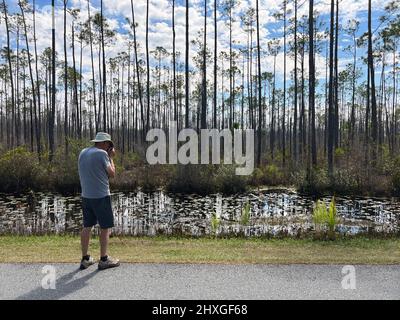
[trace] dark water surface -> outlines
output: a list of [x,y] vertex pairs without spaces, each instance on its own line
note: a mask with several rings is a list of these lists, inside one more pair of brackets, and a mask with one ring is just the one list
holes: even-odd
[[[214,212],[221,222],[217,232],[221,234],[244,234],[248,236],[273,235],[284,234],[295,235],[313,230],[312,210],[315,199],[287,190],[265,190],[230,196],[218,194],[206,196],[193,195],[171,194],[160,191],[149,193],[138,192],[124,193],[120,192],[111,194],[115,218],[115,226],[114,233],[121,235],[138,235],[181,234],[199,236],[212,233],[211,217]],[[80,196],[66,196],[50,193],[31,193],[33,194],[13,195],[0,194],[0,234],[75,234],[79,232],[82,224],[82,214]],[[353,234],[371,232],[386,233],[399,233],[400,219],[400,203],[398,199],[349,198],[340,197],[336,198],[338,214],[340,221],[336,228],[337,232]],[[251,205],[250,223],[245,226],[240,223],[242,209],[247,202]],[[328,206],[331,198],[323,198]]]

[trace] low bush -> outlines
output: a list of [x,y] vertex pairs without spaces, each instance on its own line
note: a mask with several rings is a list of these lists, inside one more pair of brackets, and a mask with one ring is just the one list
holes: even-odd
[[327,170],[323,169],[315,169],[307,173],[307,170],[300,170],[292,175],[292,178],[295,185],[300,192],[318,195],[320,195],[328,191],[328,187],[330,186],[330,181]]
[[215,193],[217,190],[216,175],[216,171],[213,165],[202,166],[194,165],[188,165],[186,166],[178,165],[174,167],[174,172],[170,180],[167,184],[167,189],[172,192],[185,193],[195,193],[202,194]]
[[284,173],[281,168],[274,164],[263,166],[259,168],[255,168],[254,172],[250,178],[250,183],[255,186],[262,185],[274,186],[286,184],[287,180]]
[[31,153],[25,147],[19,147],[9,151],[0,157],[0,191],[5,192],[17,192],[26,191],[27,189],[40,187],[41,183],[38,178],[41,176],[39,162],[36,154]]
[[171,179],[167,185],[168,190],[172,192],[188,193],[207,194],[219,192],[230,194],[238,193],[246,191],[247,189],[248,182],[246,177],[236,175],[236,167],[232,165],[186,165],[188,166],[177,165],[171,178]]
[[227,194],[232,194],[244,192],[247,190],[248,183],[248,179],[246,176],[242,176],[236,175],[236,167],[232,165],[221,165],[217,167],[218,169],[215,176],[216,182],[217,191]]
[[[386,147],[382,147],[379,159],[366,164],[363,154],[350,154],[347,150],[338,148],[335,152],[336,158],[335,167],[333,173],[329,175],[323,156],[319,156],[320,161],[315,169],[308,170],[298,162],[297,166],[288,159],[286,169],[280,166],[281,155],[277,154],[274,160],[267,158],[264,165],[255,169],[251,176],[236,176],[235,165],[161,165],[151,166],[146,164],[146,160],[138,148],[134,152],[130,152],[123,155],[118,152],[115,161],[117,172],[116,178],[111,180],[111,186],[113,190],[132,191],[140,188],[145,191],[151,191],[163,187],[172,192],[207,194],[219,192],[233,194],[246,191],[249,186],[274,186],[281,185],[286,186],[293,185],[301,192],[317,195],[328,194],[349,195],[384,196],[396,195],[400,197],[400,156],[394,156]],[[65,193],[75,193],[80,192],[80,185],[78,171],[78,156],[82,149],[91,145],[90,142],[70,139],[68,156],[62,147],[58,148],[51,163],[48,159],[48,150],[43,150],[40,163],[36,152],[31,152],[25,147],[19,147],[12,150],[6,151],[4,146],[0,146],[3,151],[0,156],[0,192],[19,192],[31,189],[38,191],[55,191]]]
[[392,191],[394,195],[399,196],[400,196],[400,170],[393,174],[391,183],[392,185]]

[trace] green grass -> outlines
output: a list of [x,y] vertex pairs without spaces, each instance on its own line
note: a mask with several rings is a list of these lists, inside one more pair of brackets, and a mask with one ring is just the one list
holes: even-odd
[[[400,264],[400,238],[383,239],[366,237],[349,239],[339,239],[335,241],[317,241],[310,239],[274,239],[210,238],[144,237],[111,237],[110,242],[110,254],[120,258],[122,262],[137,263],[191,263],[200,264],[204,263],[217,264]],[[80,257],[80,238],[75,236],[31,236],[27,237],[9,236],[0,236],[0,263],[76,263]],[[97,258],[99,248],[98,239],[92,238],[90,253]]]

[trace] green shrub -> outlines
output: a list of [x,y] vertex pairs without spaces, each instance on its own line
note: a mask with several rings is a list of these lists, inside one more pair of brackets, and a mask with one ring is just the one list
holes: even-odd
[[359,179],[360,179],[359,175],[352,169],[338,169],[333,172],[332,182],[329,188],[331,192],[340,192],[343,194],[352,194],[356,193],[360,191]]
[[256,186],[264,184],[264,174],[261,168],[255,168],[252,175],[251,176],[250,183],[254,186]]
[[215,170],[212,165],[207,166],[191,165],[184,166],[182,165],[177,165],[171,178],[167,185],[168,190],[174,192],[189,193],[193,193],[204,194],[216,192],[217,188],[215,180]]
[[53,186],[54,189],[60,192],[65,193],[65,192],[76,193],[80,191],[80,185],[78,167],[78,160],[80,152],[85,148],[92,145],[86,141],[70,139],[68,141],[68,155],[65,154],[65,148],[59,148],[56,153],[53,161],[49,167],[49,174],[50,182]]
[[133,170],[138,172],[138,184],[142,189],[144,191],[153,191],[161,187],[168,185],[169,182],[173,180],[175,170],[174,166],[168,165],[158,165],[152,166],[148,165],[143,167],[138,170]]
[[19,192],[24,191],[30,188],[38,187],[41,183],[38,179],[40,171],[45,169],[40,167],[37,155],[28,151],[25,147],[19,147],[9,151],[0,157],[0,190],[3,192]]
[[283,172],[278,166],[274,164],[272,164],[259,168],[255,168],[255,169],[251,177],[250,176],[250,181],[252,185],[263,185],[274,186],[278,185],[285,184],[285,176]]
[[248,183],[247,177],[243,176],[236,175],[236,167],[233,165],[219,165],[215,177],[217,186],[217,190],[223,193],[228,194],[234,194],[239,193],[246,192]]
[[188,166],[177,165],[171,179],[167,184],[168,190],[172,192],[207,194],[219,192],[230,194],[245,192],[247,189],[247,178],[242,176],[237,176],[235,170],[235,166],[231,165],[186,165]]
[[117,153],[117,157],[116,161],[119,165],[120,162],[124,170],[132,170],[139,166],[141,166],[144,164],[139,154],[134,152],[130,152],[123,155],[119,153]]
[[400,171],[398,171],[394,173],[392,177],[392,191],[394,195],[399,196],[400,196]]
[[313,213],[313,220],[317,234],[318,238],[321,232],[323,232],[325,227],[327,228],[328,232],[328,236],[331,240],[335,238],[335,227],[338,222],[336,205],[335,198],[333,197],[330,204],[328,209],[322,201],[318,200],[314,208]]
[[327,170],[323,169],[313,169],[308,174],[307,170],[301,170],[295,174],[293,174],[293,181],[297,188],[302,192],[311,194],[320,195],[327,191],[330,185],[330,181],[329,176]]
[[340,147],[339,147],[335,149],[335,158],[338,160],[343,157],[346,153],[345,149]]
[[276,165],[272,164],[267,166],[266,166],[264,170],[264,175],[266,183],[270,185],[274,185],[281,184],[284,176],[283,173]]
[[327,209],[325,205],[322,201],[318,200],[316,203],[316,204],[313,211],[313,221],[315,225],[316,229],[318,229],[318,230],[325,224],[326,218],[328,214]]

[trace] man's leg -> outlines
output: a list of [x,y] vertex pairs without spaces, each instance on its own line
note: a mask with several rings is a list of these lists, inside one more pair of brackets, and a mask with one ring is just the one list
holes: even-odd
[[108,256],[108,250],[109,238],[111,231],[114,226],[114,220],[112,208],[111,203],[111,197],[109,196],[99,200],[97,204],[97,208],[96,212],[99,224],[101,229],[100,234],[100,254],[101,258],[99,262],[99,269],[102,270],[109,268],[117,267],[120,265],[119,260]]
[[91,230],[93,228],[83,228],[81,234],[81,240],[82,256],[84,257],[88,255],[88,249],[90,240]]
[[109,239],[110,229],[101,229],[100,234],[100,257],[104,257],[107,256],[108,246]]

